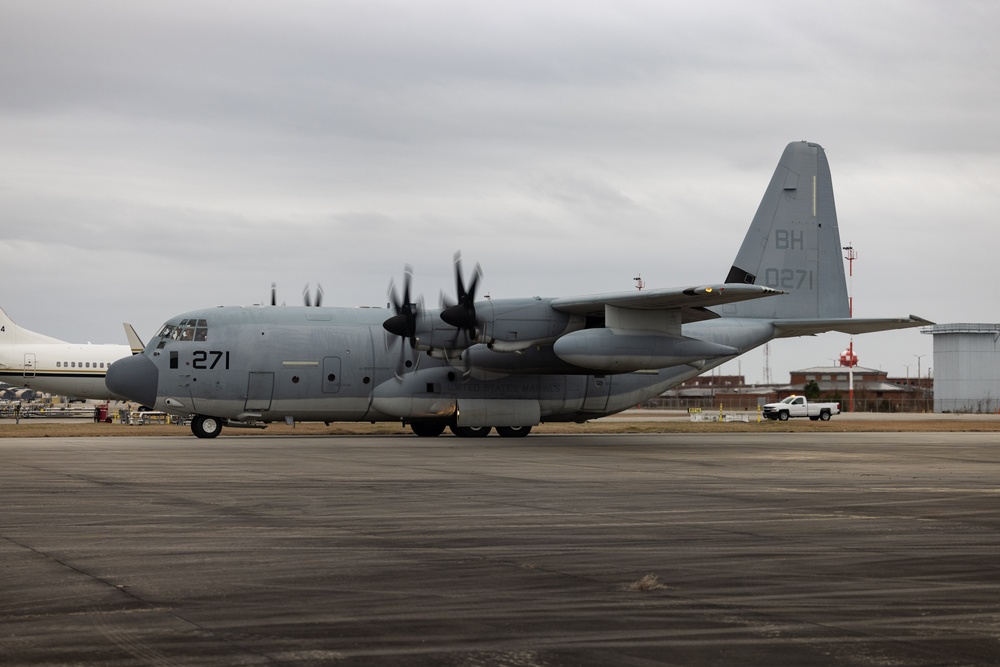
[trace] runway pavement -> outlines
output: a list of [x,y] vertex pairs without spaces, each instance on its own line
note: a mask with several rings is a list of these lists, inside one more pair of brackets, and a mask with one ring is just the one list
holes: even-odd
[[0,663],[16,665],[799,665],[994,665],[1000,663],[1000,440],[996,433],[793,433],[783,434],[533,435],[522,440],[364,436],[193,439],[152,437],[0,439]]

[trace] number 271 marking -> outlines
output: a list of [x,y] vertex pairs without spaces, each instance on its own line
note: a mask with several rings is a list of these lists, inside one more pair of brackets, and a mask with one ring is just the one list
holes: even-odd
[[[230,351],[221,351],[213,350],[211,351],[195,351],[193,357],[192,367],[198,369],[215,369],[221,360],[225,360],[222,368],[228,370],[230,366]],[[208,363],[210,354],[212,358],[210,365]]]

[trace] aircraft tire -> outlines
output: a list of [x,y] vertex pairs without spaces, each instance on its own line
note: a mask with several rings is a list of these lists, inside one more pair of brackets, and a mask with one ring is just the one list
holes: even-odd
[[789,413],[786,411],[782,411],[778,413],[778,419],[781,421],[787,421],[789,418]]
[[449,427],[453,434],[459,437],[470,438],[486,437],[492,429],[492,427],[466,427],[451,425]]
[[444,432],[445,425],[440,423],[430,422],[411,422],[410,427],[414,434],[420,437],[435,437],[440,435]]
[[202,415],[196,415],[191,422],[191,428],[194,435],[199,438],[215,438],[222,432],[222,421],[214,417]]
[[506,427],[497,426],[496,430],[499,436],[502,437],[514,438],[525,437],[530,433],[532,426]]

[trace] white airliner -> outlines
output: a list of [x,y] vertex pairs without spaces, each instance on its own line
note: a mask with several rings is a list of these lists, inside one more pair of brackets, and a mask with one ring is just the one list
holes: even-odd
[[124,323],[129,345],[106,344],[83,344],[71,343],[28,330],[15,324],[0,307],[0,382],[51,394],[102,400],[118,400],[105,387],[105,373],[113,362],[142,350],[143,345],[130,324]]

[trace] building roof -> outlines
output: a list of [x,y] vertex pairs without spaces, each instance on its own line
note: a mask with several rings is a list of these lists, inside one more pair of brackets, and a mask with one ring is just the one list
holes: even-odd
[[991,334],[995,336],[1000,335],[1000,324],[978,323],[954,323],[952,324],[939,324],[921,329],[921,333],[936,335],[939,334]]
[[[875,392],[886,393],[913,392],[918,389],[914,386],[909,386],[880,381],[855,382],[855,391]],[[820,388],[821,392],[825,392],[838,391],[845,392],[849,391],[848,381],[816,381]]]

